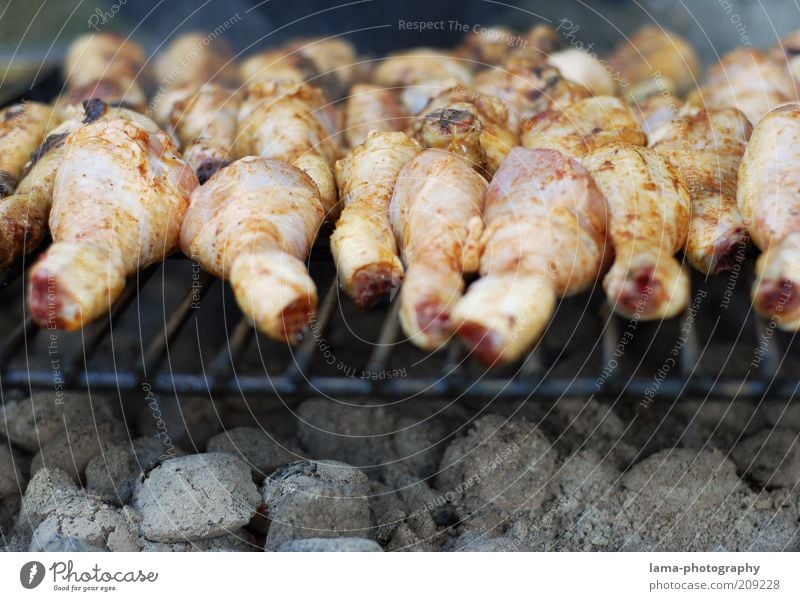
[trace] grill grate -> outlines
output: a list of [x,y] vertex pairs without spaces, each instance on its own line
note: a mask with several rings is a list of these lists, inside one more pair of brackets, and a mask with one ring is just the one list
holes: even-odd
[[[317,317],[305,341],[293,350],[258,335],[233,306],[229,287],[203,272],[180,292],[173,271],[185,271],[189,261],[180,257],[146,269],[130,283],[107,317],[72,335],[42,330],[25,317],[0,346],[0,382],[4,388],[51,389],[60,384],[66,389],[135,391],[146,383],[155,391],[181,393],[231,392],[275,394],[298,399],[316,394],[340,398],[465,397],[493,398],[638,397],[643,401],[681,397],[794,398],[800,381],[791,350],[794,337],[777,332],[741,304],[747,304],[747,281],[738,286],[726,317],[712,301],[681,319],[655,323],[637,323],[609,314],[598,293],[565,300],[540,344],[520,364],[487,372],[473,363],[458,344],[431,356],[401,341],[397,300],[371,315],[358,316],[347,298],[340,296],[324,239],[312,255],[311,271],[321,264],[328,277],[316,279],[323,293]],[[356,320],[381,317],[373,341],[353,344],[352,339],[335,333],[349,330],[354,314]],[[4,276],[0,302],[22,305],[23,269],[18,265]],[[60,341],[71,337],[77,345],[54,365],[42,351],[42,338]],[[725,280],[695,281],[696,298],[714,299]],[[164,318],[155,330],[147,324],[162,308],[143,292],[147,286],[163,293]],[[184,369],[174,363],[189,348],[202,357],[199,369]],[[117,362],[118,347],[136,346],[140,356],[134,361]],[[747,366],[732,364],[734,354],[750,348],[753,356]],[[340,354],[347,354],[347,366],[332,374],[329,363]],[[744,312],[741,330],[735,333],[729,324]],[[202,332],[216,332],[217,345],[203,340]],[[259,357],[282,359],[282,366],[272,361],[253,362],[256,351]],[[210,312],[202,312],[209,297],[214,298]],[[732,334],[732,341],[722,340],[723,327]],[[220,302],[225,319],[218,319]]]
[[[698,313],[659,323],[634,323],[611,314],[599,291],[562,301],[540,344],[519,364],[487,372],[473,363],[457,343],[437,354],[427,354],[404,342],[399,324],[397,300],[369,313],[359,314],[351,302],[339,294],[326,231],[322,233],[310,259],[310,271],[320,289],[320,306],[311,333],[300,346],[292,349],[256,334],[238,310],[228,285],[198,270],[189,260],[177,256],[142,271],[128,286],[107,317],[74,334],[40,330],[26,314],[23,274],[36,255],[20,261],[0,276],[0,327],[10,334],[0,339],[0,390],[51,390],[134,391],[146,386],[163,393],[261,393],[290,399],[322,394],[337,398],[401,399],[408,396],[495,399],[594,397],[613,400],[628,396],[645,403],[658,399],[695,398],[792,399],[800,383],[800,367],[794,351],[794,336],[779,331],[751,312],[748,293],[752,279],[752,257],[747,257],[727,279],[706,279],[695,273],[692,277]],[[41,100],[53,97],[61,87],[56,74],[50,74],[24,97]]]

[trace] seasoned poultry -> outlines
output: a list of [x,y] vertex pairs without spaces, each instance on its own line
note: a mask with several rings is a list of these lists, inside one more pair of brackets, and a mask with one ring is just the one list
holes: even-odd
[[68,111],[69,107],[80,106],[84,100],[98,98],[113,106],[124,106],[141,112],[145,111],[146,99],[144,91],[149,85],[150,79],[147,67],[147,56],[143,49],[134,41],[112,34],[99,33],[80,36],[69,47],[64,64],[64,74],[67,86],[67,91],[57,104],[58,111]]
[[618,89],[618,82],[609,72],[608,66],[603,64],[594,54],[577,48],[569,48],[552,53],[548,58],[549,64],[556,67],[568,79],[588,89],[593,93],[599,95],[615,95]]
[[630,103],[640,123],[643,130],[650,139],[655,130],[660,126],[677,118],[684,103],[671,93],[667,91],[658,91],[639,99],[631,98]]
[[734,50],[724,55],[718,63],[709,68],[703,81],[703,85],[687,97],[687,103],[708,109],[732,107],[740,109],[754,125],[772,109],[787,103],[796,101],[797,97],[794,83],[791,77],[782,66],[757,49],[742,47]]
[[447,89],[457,86],[469,86],[472,80],[472,66],[470,62],[442,51],[429,48],[417,48],[388,55],[380,62],[372,74],[372,81],[378,85],[390,88],[405,88],[400,96],[408,112],[413,115],[424,109],[431,99]]
[[475,76],[474,87],[478,92],[495,97],[506,103],[515,119],[515,131],[519,131],[525,121],[549,109],[560,110],[573,103],[592,96],[590,90],[563,77],[556,67],[532,60],[521,60],[513,58],[502,67],[483,70]]
[[352,86],[346,104],[344,118],[344,136],[348,146],[354,148],[365,142],[370,132],[374,130],[383,131],[403,131],[408,127],[409,116],[397,97],[396,90],[384,88],[376,85],[364,83],[357,83]]
[[456,87],[447,90],[433,98],[414,121],[412,129],[415,138],[426,147],[448,150],[466,159],[477,169],[490,175],[494,173],[510,150],[518,145],[517,124],[513,111],[499,99],[468,88]]
[[533,118],[525,124],[522,136],[522,145],[527,148],[550,148],[558,150],[568,156],[579,158],[595,149],[607,146],[631,145],[644,146],[647,142],[647,138],[630,107],[617,97],[597,96],[578,101],[560,110],[549,110]]
[[341,284],[347,294],[363,309],[369,308],[389,294],[390,290],[399,286],[403,275],[403,270],[389,218],[389,202],[400,170],[421,152],[420,146],[403,133],[373,131],[364,143],[356,147],[343,159],[337,161],[335,168],[339,191],[344,207],[331,238],[331,248]]
[[66,140],[71,132],[85,124],[122,118],[138,122],[146,128],[151,127],[151,121],[137,113],[124,109],[110,107],[100,100],[85,101],[81,110],[74,108],[68,113],[69,117],[49,133],[42,143],[31,155],[15,193],[0,202],[0,268],[6,267],[22,254],[36,250],[47,235],[47,225],[53,198],[54,181],[64,153]]
[[7,107],[0,112],[0,201],[14,192],[24,167],[31,155],[41,142],[47,131],[58,125],[54,120],[52,107],[47,105],[34,102],[24,102]]
[[156,113],[158,123],[177,138],[186,161],[195,172],[202,185],[218,170],[235,159],[233,149],[236,138],[238,112],[241,106],[241,96],[236,90],[215,84],[209,83],[197,89],[192,83],[167,91],[159,97]]
[[526,45],[519,34],[507,27],[501,26],[496,26],[478,30],[472,30],[464,38],[456,53],[473,62],[484,65],[500,65],[515,47],[515,42],[520,41],[519,45]]
[[607,296],[615,311],[624,316],[642,320],[667,318],[682,312],[687,305],[689,296],[689,280],[687,272],[673,255],[685,246],[689,228],[690,199],[684,183],[667,159],[654,150],[635,146],[599,148],[583,158],[583,164],[591,173],[605,198],[609,210],[608,234],[615,253],[614,263],[604,279],[603,284]]
[[292,41],[282,47],[255,54],[242,61],[239,72],[242,81],[245,86],[255,82],[288,81],[296,84],[309,83],[324,90],[329,99],[337,100],[348,89],[356,74],[358,65],[355,48],[344,38],[325,38],[323,39],[301,39]]
[[230,281],[238,303],[246,317],[255,323],[259,330],[272,338],[298,342],[317,305],[316,288],[306,269],[305,259],[324,219],[325,211],[314,183],[304,172],[281,161],[257,157],[245,157],[220,170],[208,183],[196,189],[181,230],[181,248],[186,255],[199,262],[206,271]]
[[69,46],[64,63],[64,74],[68,87],[74,88],[94,83],[101,80],[123,81],[131,83],[148,76],[146,69],[147,56],[143,49],[134,40],[113,34],[103,33],[89,33],[76,38]]
[[233,48],[223,37],[212,37],[209,33],[197,32],[178,35],[168,46],[157,55],[154,64],[154,73],[161,90],[186,86],[199,87],[207,83],[214,83],[227,86],[238,86],[238,73],[233,57]]
[[60,121],[66,119],[77,110],[88,100],[99,99],[111,106],[127,108],[142,113],[146,112],[147,99],[144,93],[136,83],[107,79],[101,80],[66,90],[64,94],[55,102],[56,119]]
[[800,82],[800,28],[785,36],[770,49],[769,56],[780,65],[785,64],[788,71],[796,82]]
[[397,179],[390,204],[390,220],[401,251],[406,273],[400,296],[400,320],[404,331],[413,344],[425,349],[435,349],[445,342],[451,330],[450,311],[462,295],[465,274],[477,271],[483,227],[482,214],[486,181],[463,159],[446,151],[428,148],[402,169]]
[[733,108],[706,111],[691,111],[657,129],[650,141],[650,146],[669,159],[686,183],[692,202],[690,225],[684,254],[692,266],[705,274],[718,274],[730,271],[738,255],[743,256],[742,252],[747,242],[746,228],[736,203],[736,189],[739,166],[753,128],[742,112]]
[[232,49],[225,39],[197,33],[189,33],[177,37],[156,59],[155,72],[159,82],[159,88],[151,104],[156,121],[177,140],[185,159],[195,172],[201,184],[205,183],[216,171],[234,160],[233,147],[236,136],[238,111],[241,105],[241,95],[238,91],[238,72],[234,63]]
[[122,291],[126,279],[143,267],[160,260],[177,248],[181,222],[188,206],[190,193],[198,185],[196,177],[181,159],[169,137],[144,117],[135,120],[119,119],[91,123],[72,131],[63,147],[63,157],[54,181],[54,194],[49,224],[54,242],[32,268],[30,275],[29,300],[31,315],[41,326],[76,329],[107,311]]
[[557,31],[548,25],[540,24],[530,29],[527,33],[521,34],[504,26],[485,27],[475,26],[457,50],[457,54],[485,66],[496,66],[506,63],[512,58],[531,59],[544,63],[548,55],[561,47],[561,38]]
[[523,48],[515,52],[518,54],[524,54],[536,56],[543,55],[548,55],[561,48],[563,44],[561,36],[556,29],[549,25],[540,23],[529,29],[525,36],[525,43]]
[[633,89],[654,81],[659,81],[663,88],[681,95],[696,86],[700,73],[700,61],[692,46],[684,39],[675,33],[653,25],[649,25],[639,29],[631,35],[629,39],[620,42],[608,58],[608,63],[627,83]]
[[797,140],[800,135],[800,104],[789,104],[773,110],[755,126],[739,170],[737,201],[748,228],[751,239],[762,252],[756,263],[756,279],[752,293],[754,307],[762,314],[773,320],[783,329],[794,331],[800,329],[800,172],[797,168],[800,152]]
[[451,317],[457,333],[480,361],[487,365],[515,360],[537,340],[550,319],[558,296],[574,294],[585,290],[596,281],[606,255],[606,202],[591,176],[577,160],[565,156],[556,150],[514,148],[495,175],[487,191],[485,200],[486,240],[480,263],[480,279],[471,285],[466,294],[455,306]]
[[259,156],[281,160],[296,166],[308,174],[318,187],[323,205],[331,218],[337,217],[337,190],[332,166],[342,154],[334,135],[340,130],[336,126],[332,108],[319,89],[311,85],[272,81],[254,83],[249,86],[238,116],[238,129],[235,150],[239,156]]

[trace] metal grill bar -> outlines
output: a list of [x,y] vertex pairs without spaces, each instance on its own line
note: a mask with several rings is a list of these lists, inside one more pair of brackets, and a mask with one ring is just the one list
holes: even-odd
[[32,318],[28,317],[23,323],[16,327],[9,337],[8,337],[0,350],[0,370],[3,370],[12,358],[25,349],[25,341],[33,338],[38,331],[39,328]]
[[335,277],[329,286],[310,328],[310,331],[298,349],[293,355],[293,359],[282,376],[292,382],[302,382],[307,378],[312,358],[320,338],[324,337],[330,324],[331,318],[337,305],[338,295],[337,278]]
[[138,274],[135,280],[128,282],[122,293],[110,310],[108,317],[97,321],[88,326],[87,330],[84,334],[82,348],[66,361],[64,372],[68,379],[73,379],[79,376],[94,353],[109,333],[113,331],[113,327],[127,308],[138,296],[144,286],[158,269],[160,265],[156,264],[148,267]]
[[231,336],[227,338],[227,345],[217,353],[211,364],[209,378],[214,385],[219,382],[229,382],[231,379],[231,375],[235,367],[253,336],[253,327],[243,316],[237,323]]
[[[328,287],[321,303],[314,328],[283,371],[275,374],[236,373],[235,369],[254,333],[252,327],[243,317],[237,322],[223,349],[212,349],[212,360],[208,375],[190,373],[163,373],[158,371],[172,344],[181,336],[186,324],[215,281],[211,276],[203,273],[199,290],[192,288],[184,292],[162,330],[146,346],[141,364],[134,370],[86,370],[84,364],[111,335],[114,325],[158,268],[153,265],[128,285],[107,319],[91,327],[82,350],[70,358],[67,385],[83,388],[132,390],[139,386],[144,372],[156,391],[202,394],[208,388],[222,392],[236,391],[270,393],[289,398],[301,398],[311,391],[332,396],[357,397],[371,395],[393,398],[412,396],[433,397],[460,395],[470,398],[525,398],[535,391],[537,398],[559,398],[565,396],[642,396],[653,381],[647,378],[628,378],[615,353],[623,330],[629,323],[604,309],[599,374],[604,370],[603,377],[544,377],[542,344],[530,353],[519,367],[507,369],[514,377],[502,376],[499,369],[475,377],[468,368],[463,347],[454,344],[444,356],[433,355],[446,377],[421,377],[413,373],[404,378],[374,379],[314,374],[314,355],[318,339],[329,332],[337,308],[339,295],[335,279]],[[690,395],[788,399],[796,393],[796,378],[778,378],[782,353],[776,338],[769,338],[759,368],[745,378],[725,378],[699,370],[700,344],[696,328],[682,327],[686,340],[679,353],[680,373],[663,381],[656,396]],[[39,331],[34,322],[28,319],[14,330],[0,348],[0,367],[4,386],[46,388],[54,386],[52,369],[6,369],[11,361]],[[376,374],[386,369],[398,344],[399,328],[399,299],[395,298],[386,312],[377,341],[365,361],[365,370]],[[768,325],[756,316],[752,321],[752,339],[747,342],[756,346]]]
[[169,343],[178,335],[216,281],[210,274],[202,273],[195,288],[194,284],[185,294],[182,300],[166,322],[163,329],[151,341],[146,348],[139,369],[142,378],[147,378],[149,368],[151,372],[158,370],[169,349]]

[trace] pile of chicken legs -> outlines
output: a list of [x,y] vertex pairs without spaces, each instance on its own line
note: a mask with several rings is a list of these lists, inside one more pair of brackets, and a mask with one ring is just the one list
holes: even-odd
[[[417,346],[432,351],[457,338],[485,365],[513,362],[532,348],[548,324],[560,298],[601,285],[614,312],[640,321],[678,316],[691,301],[689,266],[713,277],[733,269],[751,240],[760,251],[752,295],[754,308],[784,329],[800,330],[800,170],[793,164],[800,151],[800,107],[797,94],[796,32],[765,52],[752,48],[733,49],[702,74],[692,47],[676,34],[651,25],[635,33],[605,58],[562,43],[556,30],[539,24],[523,35],[503,29],[471,34],[454,50],[414,48],[376,60],[359,58],[353,46],[342,38],[302,39],[238,60],[224,39],[201,33],[181,34],[153,59],[133,40],[101,33],[75,39],[64,61],[65,92],[50,105],[25,102],[6,108],[0,117],[0,268],[39,248],[49,234],[53,242],[30,267],[28,296],[31,315],[42,327],[75,329],[106,313],[133,274],[179,249],[213,275],[229,280],[242,311],[268,337],[295,342],[303,338],[317,305],[317,290],[305,262],[324,222],[336,223],[330,242],[342,289],[364,311],[382,302],[400,287],[400,320],[406,336]],[[526,44],[505,45],[521,35]]]

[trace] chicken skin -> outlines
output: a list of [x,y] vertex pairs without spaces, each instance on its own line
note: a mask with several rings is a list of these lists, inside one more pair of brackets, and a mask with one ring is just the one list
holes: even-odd
[[783,329],[794,331],[800,330],[800,172],[797,168],[800,152],[797,140],[800,135],[800,104],[784,105],[771,112],[755,126],[739,170],[737,199],[739,208],[748,226],[750,237],[762,252],[756,263],[756,280],[752,292],[753,304],[757,311],[773,320]]
[[624,78],[631,87],[635,88],[654,80],[663,79],[670,89],[680,95],[695,87],[700,73],[700,61],[692,46],[679,35],[656,26],[645,26],[636,31],[630,38],[620,43],[609,57],[609,65]]
[[34,102],[24,102],[7,107],[0,112],[0,201],[14,192],[23,169],[32,154],[42,141],[47,131],[57,125],[53,119],[53,112],[50,106]]
[[668,91],[657,91],[640,99],[631,98],[629,102],[632,108],[649,140],[658,127],[679,117],[679,113],[683,105],[682,101]]
[[592,174],[598,186],[605,196],[609,211],[608,234],[615,253],[614,263],[602,282],[607,296],[616,312],[626,317],[646,320],[672,317],[686,309],[690,292],[688,275],[673,255],[685,246],[689,228],[690,200],[686,187],[669,161],[654,150],[633,146],[600,148],[583,158],[583,164]]
[[65,78],[69,87],[74,88],[104,79],[132,82],[147,75],[146,70],[147,56],[144,50],[134,41],[118,35],[103,33],[81,35],[70,44],[64,63]]
[[509,42],[519,38],[519,34],[506,27],[500,26],[488,27],[483,31],[472,31],[466,35],[457,52],[469,60],[482,64],[495,65],[501,64],[509,53],[510,49]]
[[61,121],[66,119],[77,110],[81,108],[84,102],[94,99],[98,99],[113,107],[124,107],[144,114],[147,109],[147,99],[144,93],[137,84],[118,80],[102,79],[97,81],[69,89],[55,102],[56,120]]
[[601,62],[595,55],[577,48],[568,48],[551,54],[548,58],[549,64],[559,69],[563,76],[575,83],[588,89],[593,93],[599,95],[615,95],[618,89],[618,84],[615,78],[611,75],[609,67]]
[[491,95],[506,103],[517,122],[515,130],[519,131],[525,121],[550,109],[559,111],[580,100],[593,96],[590,90],[563,77],[557,68],[532,61],[514,60],[503,67],[484,70],[475,76],[474,88],[480,93]]
[[770,49],[769,56],[777,63],[782,65],[785,64],[788,72],[796,82],[800,82],[800,29],[792,32],[785,36]]
[[203,32],[192,32],[177,36],[165,49],[158,54],[154,63],[154,74],[162,89],[190,86],[198,87],[210,83],[234,87],[238,85],[238,73],[233,57],[233,49],[223,37],[215,37]]
[[405,166],[398,176],[390,204],[390,221],[401,251],[406,274],[400,294],[400,319],[404,332],[414,344],[424,349],[434,350],[445,342],[451,331],[450,312],[463,293],[465,274],[477,271],[483,227],[482,214],[486,181],[463,159],[449,152],[437,149],[427,149]]
[[285,82],[269,81],[250,85],[238,116],[238,130],[235,149],[238,156],[260,156],[284,161],[294,165],[309,175],[317,186],[325,209],[331,219],[338,215],[338,200],[333,165],[342,154],[334,135],[337,130],[331,115],[332,110],[319,89],[307,84],[298,85]]
[[432,99],[414,122],[412,129],[415,138],[427,148],[438,148],[450,151],[465,159],[481,172],[490,175],[494,173],[510,150],[518,144],[517,128],[514,115],[507,105],[498,99],[469,88],[457,87],[448,90]]
[[59,106],[79,106],[83,101],[98,97],[113,106],[122,105],[144,112],[146,101],[144,91],[150,84],[146,53],[136,42],[113,34],[99,33],[80,36],[69,47],[64,64],[64,74],[68,91],[59,102]]
[[783,67],[758,49],[742,47],[734,50],[724,55],[719,62],[708,69],[702,86],[687,97],[687,103],[706,109],[733,107],[741,110],[752,124],[756,124],[769,112],[777,107],[790,102],[796,102],[797,96],[793,80]]
[[528,58],[544,62],[547,55],[558,49],[561,45],[561,38],[557,31],[548,25],[541,24],[535,26],[526,33],[519,33],[504,26],[497,26],[478,29],[474,29],[466,35],[463,42],[459,48],[458,53],[466,58],[479,64],[496,66],[507,62],[510,57],[517,57]]
[[746,227],[736,203],[736,189],[739,166],[752,130],[749,120],[737,108],[706,111],[692,111],[660,127],[651,137],[651,147],[669,159],[686,183],[692,202],[690,225],[684,253],[691,265],[704,274],[718,274],[728,272],[747,243]]
[[420,146],[403,133],[373,131],[365,142],[336,163],[336,177],[344,207],[331,239],[331,248],[341,284],[347,294],[363,309],[368,309],[388,295],[391,289],[400,286],[403,274],[403,267],[398,254],[397,245],[389,220],[389,202],[400,170],[421,152]]
[[270,50],[253,55],[244,60],[239,68],[241,81],[246,85],[254,82],[287,81],[297,84],[307,83],[323,89],[330,99],[339,99],[349,87],[355,77],[358,65],[356,51],[352,44],[343,38],[325,38],[323,39],[302,39],[294,40],[279,48]]
[[581,292],[591,286],[599,276],[606,252],[606,202],[591,176],[577,160],[565,156],[556,150],[514,148],[495,175],[487,191],[485,200],[486,240],[480,263],[480,277],[453,309],[452,320],[457,333],[478,360],[487,365],[514,361],[536,341],[551,318],[557,297]]
[[73,131],[64,146],[63,158],[56,175],[49,224],[54,243],[32,268],[30,275],[29,300],[32,317],[42,326],[74,330],[106,312],[122,291],[126,278],[148,265],[161,260],[178,247],[180,226],[188,206],[190,193],[198,185],[196,177],[179,157],[169,137],[151,122],[149,128],[134,120],[117,119],[92,123]]
[[202,185],[217,171],[235,159],[233,149],[236,138],[238,112],[241,106],[241,96],[237,91],[211,83],[196,89],[194,85],[189,84],[168,91],[159,98],[156,111],[157,121],[178,140],[185,159],[195,172]]
[[121,118],[137,122],[147,129],[156,127],[151,121],[142,115],[126,109],[112,108],[99,100],[85,101],[82,110],[72,109],[67,119],[49,133],[40,146],[32,153],[23,173],[22,178],[14,194],[0,201],[0,268],[6,267],[20,256],[39,247],[47,235],[47,227],[53,196],[54,182],[65,151],[65,145],[70,133],[86,124],[101,121],[108,121]]
[[196,189],[181,230],[181,248],[186,255],[198,261],[206,271],[230,281],[238,303],[244,314],[258,329],[271,338],[296,342],[302,339],[304,329],[316,309],[317,299],[316,288],[307,271],[305,260],[326,214],[314,182],[302,171],[281,161],[257,157],[245,157],[220,170],[204,185]]
[[647,144],[647,138],[630,107],[619,98],[607,96],[597,96],[578,101],[561,110],[550,110],[535,117],[525,124],[522,136],[522,145],[527,148],[551,148],[573,157],[579,158],[596,149],[608,146],[632,145],[643,146]]
[[472,80],[472,64],[466,59],[462,59],[442,51],[429,48],[416,48],[389,55],[381,61],[372,74],[373,82],[380,86],[392,88],[396,87],[405,88],[401,96],[406,109],[410,114],[415,115],[422,111],[432,98],[450,88],[457,86],[469,86]]
[[351,88],[346,104],[344,118],[344,136],[349,148],[354,148],[364,143],[371,131],[404,131],[409,125],[409,115],[399,101],[396,91],[372,84],[358,83]]

